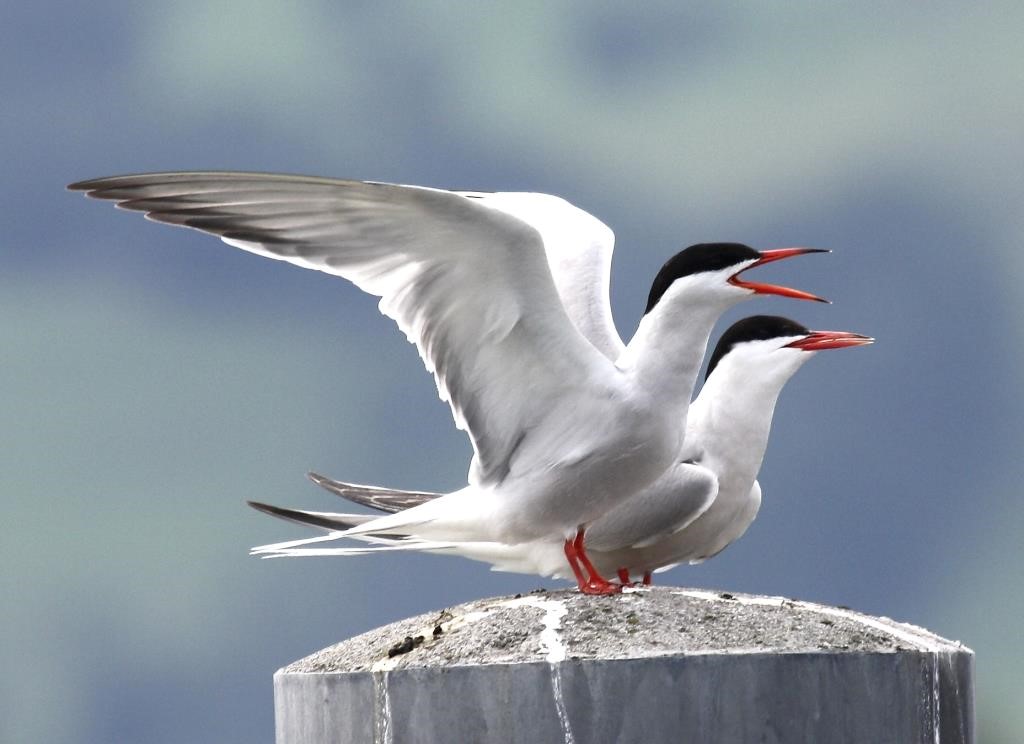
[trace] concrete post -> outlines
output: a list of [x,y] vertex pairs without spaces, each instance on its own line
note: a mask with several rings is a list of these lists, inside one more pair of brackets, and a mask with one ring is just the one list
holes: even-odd
[[609,597],[589,597],[568,590],[483,600],[393,623],[323,650],[277,671],[274,678],[277,744],[505,742],[587,744],[634,742],[769,742],[974,743],[972,650],[919,628],[838,608],[776,598],[656,586]]

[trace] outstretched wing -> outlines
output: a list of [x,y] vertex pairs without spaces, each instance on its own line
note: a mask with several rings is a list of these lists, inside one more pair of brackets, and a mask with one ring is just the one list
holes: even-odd
[[488,207],[482,200],[434,189],[352,181],[253,173],[185,172],[100,178],[68,186],[96,198],[113,200],[122,208],[145,212],[150,220],[202,230],[244,250],[346,278],[380,299],[380,310],[393,319],[417,347],[428,370],[434,374],[440,397],[450,403],[457,425],[468,432],[475,451],[469,481],[477,486],[500,482],[510,470],[516,447],[555,410],[586,409],[588,391],[574,383],[607,363],[605,358],[575,329],[559,300],[538,230],[508,212]]
[[550,268],[560,299],[574,325],[600,352],[613,361],[619,357],[625,347],[615,327],[611,312],[609,295],[611,264],[614,245],[614,232],[594,216],[559,197],[546,194],[523,192],[457,192],[520,219],[534,227],[541,235]]

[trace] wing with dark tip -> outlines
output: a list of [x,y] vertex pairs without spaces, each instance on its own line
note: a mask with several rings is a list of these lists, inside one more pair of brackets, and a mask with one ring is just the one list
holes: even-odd
[[312,472],[307,475],[311,481],[334,494],[349,501],[385,512],[394,513],[419,505],[444,495],[436,492],[408,491],[340,482]]

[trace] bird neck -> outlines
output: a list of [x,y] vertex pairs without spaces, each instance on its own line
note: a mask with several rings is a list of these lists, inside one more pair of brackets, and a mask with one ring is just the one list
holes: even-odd
[[731,363],[729,359],[724,359],[709,377],[690,409],[687,441],[698,438],[703,459],[719,473],[727,473],[740,480],[753,482],[761,466],[766,449],[777,399],[783,387],[799,365],[768,365],[753,371],[747,366]]
[[671,299],[664,298],[642,318],[636,332],[615,365],[631,377],[637,388],[649,393],[669,410],[677,407],[683,414],[688,406],[712,328],[725,308],[719,304],[686,302],[679,296]]

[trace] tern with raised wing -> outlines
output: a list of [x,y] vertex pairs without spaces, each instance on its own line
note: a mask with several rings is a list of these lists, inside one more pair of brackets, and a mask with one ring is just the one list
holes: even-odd
[[69,187],[162,222],[208,232],[243,250],[345,278],[380,300],[379,307],[413,341],[459,426],[468,433],[474,450],[467,487],[352,529],[353,535],[402,532],[422,539],[518,543],[545,540],[558,543],[583,592],[618,592],[588,561],[585,544],[586,526],[655,480],[676,461],[682,448],[690,397],[713,324],[725,309],[761,293],[816,300],[813,295],[779,286],[747,282],[740,275],[752,267],[814,250],[798,248],[761,252],[736,243],[699,244],[679,252],[658,273],[636,334],[614,359],[579,331],[562,303],[549,263],[574,254],[579,244],[600,244],[610,255],[612,232],[596,219],[556,197],[472,193],[378,183],[253,173],[189,172],[120,176],[79,182]]

